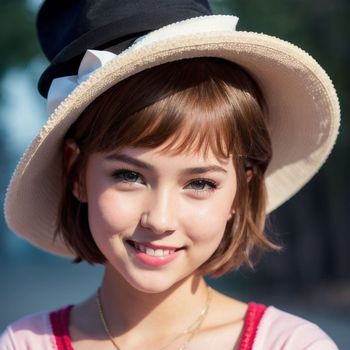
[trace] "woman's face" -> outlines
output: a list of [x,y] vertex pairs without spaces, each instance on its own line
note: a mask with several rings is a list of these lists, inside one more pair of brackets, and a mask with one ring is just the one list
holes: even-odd
[[85,198],[88,203],[88,213],[90,229],[95,242],[111,266],[133,287],[143,292],[162,292],[177,282],[193,274],[214,252],[222,239],[226,224],[232,215],[232,205],[236,192],[236,176],[232,159],[218,160],[211,151],[205,159],[203,155],[189,153],[174,155],[163,153],[159,149],[139,148],[124,148],[117,152],[92,154],[89,158],[86,171],[86,179]]

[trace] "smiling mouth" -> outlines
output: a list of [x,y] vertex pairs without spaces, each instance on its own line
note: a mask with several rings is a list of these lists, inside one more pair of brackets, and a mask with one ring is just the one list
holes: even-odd
[[126,240],[126,243],[138,251],[142,253],[144,253],[149,256],[160,257],[162,257],[170,255],[180,250],[185,249],[184,247],[179,248],[171,247],[159,247],[149,244],[144,244],[130,240]]

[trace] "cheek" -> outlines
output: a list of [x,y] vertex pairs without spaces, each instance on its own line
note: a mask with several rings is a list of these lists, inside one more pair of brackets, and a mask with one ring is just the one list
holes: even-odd
[[231,208],[234,197],[234,193],[230,196],[220,196],[214,201],[204,201],[200,204],[196,203],[196,208],[187,208],[187,213],[193,213],[193,215],[187,215],[187,222],[189,223],[188,232],[193,242],[204,243],[204,244],[211,243],[215,246],[219,244],[223,235],[227,222],[231,216]]
[[105,236],[103,237],[132,232],[139,222],[138,208],[140,202],[132,196],[113,190],[113,188],[109,188],[101,189],[96,186],[93,188],[90,187],[90,191],[88,194],[88,210],[90,230],[94,235]]

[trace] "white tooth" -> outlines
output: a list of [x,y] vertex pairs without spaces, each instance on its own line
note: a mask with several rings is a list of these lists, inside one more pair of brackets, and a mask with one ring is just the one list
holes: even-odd
[[169,250],[164,250],[163,253],[163,255],[169,255]]
[[146,248],[146,254],[152,256],[154,256],[155,251],[151,248]]
[[144,246],[140,244],[139,246],[139,250],[143,252],[145,252],[145,247]]
[[156,251],[155,249],[154,255],[160,257],[164,255],[164,251],[161,249],[157,249]]

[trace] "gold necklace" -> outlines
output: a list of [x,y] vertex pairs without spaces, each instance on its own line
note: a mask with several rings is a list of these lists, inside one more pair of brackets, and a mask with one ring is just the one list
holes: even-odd
[[[210,304],[212,297],[211,288],[207,286],[207,297],[205,305],[196,320],[188,327],[175,337],[174,337],[170,343],[166,345],[158,350],[162,350],[166,348],[176,340],[188,334],[187,340],[180,346],[179,350],[186,350],[187,346],[201,326],[208,312]],[[100,287],[97,291],[96,303],[97,303],[99,313],[99,317],[105,331],[108,337],[114,346],[118,350],[122,350],[116,343],[107,325],[102,307],[100,291]]]

